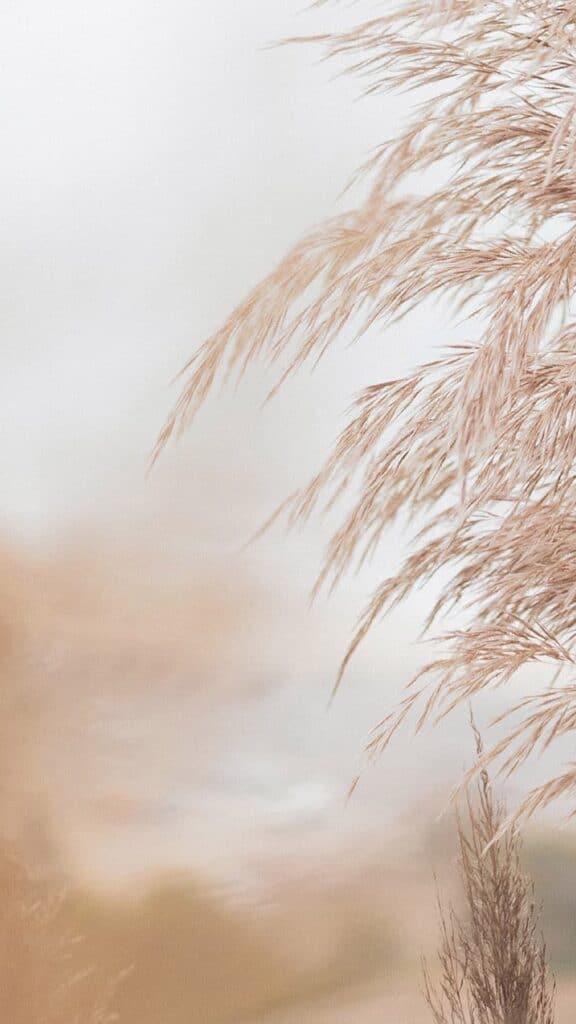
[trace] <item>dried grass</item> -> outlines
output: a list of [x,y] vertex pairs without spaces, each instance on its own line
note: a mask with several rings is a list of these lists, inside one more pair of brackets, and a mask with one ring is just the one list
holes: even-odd
[[[376,737],[372,749],[380,749],[409,712],[418,708],[420,724],[484,689],[505,683],[522,666],[542,662],[559,671],[573,672],[576,631],[576,320],[573,300],[576,284],[576,0],[441,0],[398,3],[345,33],[317,36],[313,41],[327,56],[345,60],[372,94],[391,88],[422,90],[412,118],[398,137],[381,146],[361,171],[370,185],[366,200],[319,227],[297,245],[200,349],[185,369],[186,382],[176,408],[159,438],[156,455],[174,433],[184,429],[221,374],[240,373],[258,356],[282,363],[281,378],[320,356],[344,330],[360,323],[360,335],[376,324],[383,332],[423,302],[438,297],[467,319],[471,339],[403,379],[374,384],[358,397],[353,416],[319,475],[287,506],[292,521],[307,517],[324,502],[351,501],[329,546],[321,582],[334,582],[375,552],[383,534],[400,514],[416,527],[412,547],[400,572],[382,583],[361,620],[342,668],[381,615],[441,571],[451,575],[433,615],[466,612],[466,629],[449,628],[443,640],[447,653],[432,663]],[[569,685],[527,703],[525,725],[494,751],[512,765],[542,736],[548,741],[576,725],[574,687]],[[529,798],[522,810],[527,812],[576,787],[576,768],[572,767]],[[415,173],[428,189],[424,194],[410,193]]]
[[427,966],[424,973],[426,999],[435,1024],[554,1024],[555,984],[547,966],[546,949],[538,930],[538,909],[535,903],[532,883],[522,870],[520,838],[515,826],[502,835],[505,810],[495,799],[487,773],[483,770],[473,796],[468,795],[467,826],[458,820],[459,872],[465,899],[465,914],[440,909],[442,942],[438,957],[439,969],[434,979]]

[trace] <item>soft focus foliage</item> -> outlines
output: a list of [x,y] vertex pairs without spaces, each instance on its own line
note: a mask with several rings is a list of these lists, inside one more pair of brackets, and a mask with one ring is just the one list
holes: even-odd
[[120,986],[115,1002],[122,1024],[230,1024],[238,1020],[263,1020],[276,1010],[301,1006],[348,991],[379,978],[399,963],[384,914],[359,893],[356,907],[337,884],[331,893],[311,894],[309,909],[304,898],[290,893],[295,912],[291,916],[286,892],[284,908],[258,914],[251,907],[231,906],[204,882],[187,875],[155,879],[143,894],[125,893],[121,899],[80,892],[72,893],[64,909],[67,921],[86,939],[77,958],[80,969],[86,958],[86,949],[98,968],[90,979],[89,991],[98,992],[107,976],[120,974],[127,963],[132,968]]
[[[498,686],[529,663],[545,663],[555,672],[573,671],[576,629],[575,522],[576,323],[573,314],[576,196],[574,172],[576,160],[576,3],[565,0],[438,0],[397,3],[349,31],[314,38],[327,55],[346,60],[372,93],[392,87],[419,89],[420,104],[400,135],[380,147],[363,170],[371,185],[364,202],[319,227],[299,243],[204,345],[186,368],[188,380],[158,447],[187,422],[212,388],[219,371],[240,372],[259,355],[282,362],[281,379],[303,364],[318,359],[338,335],[351,327],[361,335],[376,324],[394,344],[393,324],[424,302],[440,299],[468,324],[468,342],[455,347],[448,336],[445,353],[403,379],[376,383],[357,398],[354,415],[316,479],[288,505],[292,520],[308,516],[320,504],[348,498],[351,504],[329,547],[321,582],[335,580],[375,553],[383,534],[398,517],[414,525],[412,549],[398,574],[383,580],[359,624],[342,668],[376,620],[415,589],[439,574],[444,588],[434,612],[460,615],[444,636],[445,651],[413,685],[399,712],[384,722],[372,746],[378,751],[409,712],[416,711],[421,722],[488,687]],[[495,750],[513,767],[536,747],[575,727],[575,689],[569,682],[530,701],[524,725]],[[529,798],[523,808],[527,812],[576,787],[576,770],[572,768]]]
[[31,877],[19,858],[3,850],[0,855],[0,1019],[13,1024],[93,1024],[113,1024],[118,1018],[108,1007],[113,986],[108,982],[87,1001],[83,996],[84,976],[74,966],[75,939],[61,924],[59,917],[59,900]]

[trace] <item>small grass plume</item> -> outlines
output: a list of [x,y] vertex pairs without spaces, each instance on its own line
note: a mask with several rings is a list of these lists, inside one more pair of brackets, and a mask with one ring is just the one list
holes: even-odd
[[[469,330],[466,342],[456,346],[448,333],[444,353],[401,379],[374,383],[358,396],[352,417],[318,476],[287,505],[291,522],[308,517],[315,510],[347,499],[340,527],[330,541],[320,583],[333,582],[376,553],[381,537],[399,516],[413,525],[411,547],[399,574],[383,579],[359,623],[341,670],[375,623],[416,588],[437,577],[448,578],[428,625],[440,614],[460,616],[448,623],[443,639],[445,655],[432,662],[376,736],[372,749],[379,751],[406,716],[415,711],[420,723],[444,714],[479,691],[505,683],[526,664],[545,663],[555,672],[574,673],[576,628],[576,319],[573,300],[576,289],[576,0],[398,0],[349,31],[309,39],[329,57],[345,60],[373,95],[391,88],[415,91],[420,100],[402,131],[376,151],[361,172],[369,185],[365,199],[309,233],[252,292],[188,363],[183,392],[159,439],[157,451],[190,420],[221,374],[240,373],[257,357],[280,362],[280,378],[319,358],[344,330],[377,328],[394,343],[394,324],[423,303],[440,299]],[[528,702],[524,726],[495,751],[512,765],[537,746],[576,727],[576,688],[570,683]],[[572,767],[527,799],[526,812],[576,788],[576,767]]]
[[468,793],[467,827],[458,819],[459,872],[464,891],[466,914],[441,910],[442,943],[440,948],[438,976],[434,980],[427,966],[424,974],[426,998],[435,1024],[554,1024],[555,985],[548,969],[545,946],[538,930],[538,911],[535,903],[532,883],[522,870],[520,837],[515,826],[502,832],[505,809],[495,800],[488,774],[483,770],[472,794]]

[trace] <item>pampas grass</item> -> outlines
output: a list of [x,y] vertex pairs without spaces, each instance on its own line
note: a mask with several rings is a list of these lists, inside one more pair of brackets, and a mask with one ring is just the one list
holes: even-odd
[[465,901],[465,913],[441,910],[441,942],[436,977],[427,966],[424,973],[425,994],[434,1024],[553,1024],[555,987],[547,965],[546,949],[538,930],[538,913],[531,882],[522,870],[520,837],[515,826],[501,834],[506,811],[495,799],[487,772],[482,771],[474,793],[468,793],[467,825],[458,820],[459,870]]
[[[281,362],[280,379],[319,357],[343,331],[360,323],[359,336],[377,324],[383,343],[394,343],[394,324],[428,299],[440,299],[469,329],[469,342],[456,348],[448,341],[444,353],[402,379],[375,383],[358,396],[352,417],[318,475],[287,506],[290,521],[304,519],[329,502],[344,502],[341,525],[330,542],[320,583],[334,583],[362,561],[374,557],[383,534],[400,515],[414,525],[413,543],[399,574],[383,580],[354,633],[342,670],[369,630],[391,608],[441,571],[450,575],[428,625],[441,613],[448,616],[441,657],[435,658],[379,732],[372,749],[381,749],[407,714],[415,713],[419,724],[442,715],[477,692],[505,683],[526,664],[543,663],[558,673],[574,671],[576,628],[576,323],[573,298],[576,286],[576,4],[575,0],[397,1],[349,31],[308,39],[327,56],[345,60],[370,94],[392,89],[415,90],[414,113],[399,136],[382,145],[361,171],[370,188],[364,201],[309,233],[235,310],[187,364],[182,394],[158,441],[156,455],[173,434],[183,430],[222,374],[241,374],[255,358]],[[569,685],[527,703],[525,725],[493,752],[514,763],[543,736],[547,742],[576,725],[574,687]],[[576,788],[576,768],[572,767],[526,800],[526,812]],[[423,194],[410,190],[415,176],[426,187]]]

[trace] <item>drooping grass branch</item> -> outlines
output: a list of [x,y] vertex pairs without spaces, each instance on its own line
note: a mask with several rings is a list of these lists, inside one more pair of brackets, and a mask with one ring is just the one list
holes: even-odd
[[[576,0],[397,0],[349,32],[317,36],[313,41],[327,56],[346,61],[372,94],[393,88],[412,89],[421,102],[399,135],[381,146],[362,171],[369,186],[365,200],[317,228],[292,249],[190,360],[181,397],[159,440],[158,450],[187,423],[223,373],[241,373],[256,357],[279,362],[281,378],[320,356],[343,331],[379,327],[383,346],[394,339],[394,324],[423,303],[436,298],[467,322],[469,340],[455,348],[448,334],[444,356],[422,365],[404,379],[374,383],[357,400],[355,413],[319,474],[288,506],[291,520],[305,518],[331,499],[344,502],[341,525],[329,544],[322,580],[338,580],[362,559],[373,558],[383,535],[400,514],[414,525],[413,545],[399,574],[382,581],[353,638],[342,668],[372,627],[388,610],[430,579],[450,574],[432,618],[464,611],[466,626],[448,621],[444,655],[434,660],[378,736],[380,747],[409,712],[416,711],[420,721],[443,714],[475,692],[502,684],[524,666],[542,662],[561,672],[574,672],[576,627],[576,247]],[[572,685],[527,708],[525,739],[553,738],[576,725],[576,696]],[[576,787],[576,770],[572,767],[528,800],[526,811]],[[518,732],[497,753],[513,759]]]

